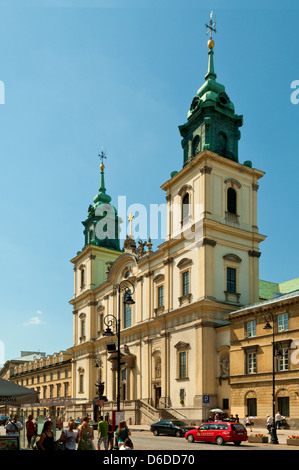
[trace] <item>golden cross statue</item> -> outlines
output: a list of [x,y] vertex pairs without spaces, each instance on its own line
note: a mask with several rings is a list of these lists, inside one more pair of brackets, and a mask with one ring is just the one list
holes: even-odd
[[209,24],[206,24],[207,29],[208,27],[207,34],[211,33],[210,34],[210,39],[212,39],[212,32],[215,32],[216,34],[216,27],[215,29],[216,23],[216,21],[215,20],[213,24],[213,18],[212,20],[213,15],[213,11],[211,11],[210,15],[210,19]]
[[130,223],[130,237],[132,237],[132,221],[135,216],[136,215],[134,215],[130,212],[128,220]]

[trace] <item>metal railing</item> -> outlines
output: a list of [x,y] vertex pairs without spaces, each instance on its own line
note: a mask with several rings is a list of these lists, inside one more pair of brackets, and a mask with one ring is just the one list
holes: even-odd
[[165,402],[161,401],[161,400],[160,398],[160,403],[165,406],[166,412],[168,408],[169,409],[176,413],[177,414],[178,414],[186,420],[188,420],[188,418],[183,414],[169,405]]

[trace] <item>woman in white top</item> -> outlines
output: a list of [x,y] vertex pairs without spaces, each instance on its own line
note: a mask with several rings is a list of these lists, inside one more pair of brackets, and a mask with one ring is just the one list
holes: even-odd
[[65,445],[65,450],[76,450],[76,444],[78,441],[78,436],[79,434],[77,430],[75,430],[75,421],[71,419],[68,425],[68,429],[63,431],[61,435],[60,439]]

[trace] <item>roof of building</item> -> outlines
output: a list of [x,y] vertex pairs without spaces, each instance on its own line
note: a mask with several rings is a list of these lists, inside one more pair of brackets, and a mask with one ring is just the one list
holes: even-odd
[[286,294],[295,291],[299,289],[299,277],[291,280],[280,283],[275,283],[267,281],[261,280],[259,282],[259,295],[260,299],[264,300],[268,300],[272,299],[275,295],[280,294]]
[[299,289],[298,289],[294,291],[286,294],[278,293],[271,299],[265,300],[254,304],[248,305],[230,313],[229,316],[233,315],[237,315],[241,313],[247,312],[253,310],[257,308],[262,308],[274,305],[277,303],[298,298],[299,301]]

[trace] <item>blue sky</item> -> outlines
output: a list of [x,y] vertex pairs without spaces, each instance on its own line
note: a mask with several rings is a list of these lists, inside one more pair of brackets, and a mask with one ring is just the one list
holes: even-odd
[[243,8],[238,7],[239,2],[161,1],[22,1],[4,1],[0,1],[0,80],[5,84],[5,105],[0,105],[1,209],[2,229],[0,233],[1,273],[1,325],[0,340],[5,344],[5,360],[19,356],[20,350],[40,350],[51,354],[72,345],[72,309],[68,302],[73,296],[73,270],[70,261],[83,246],[83,220],[100,184],[98,153],[103,146],[106,151],[106,188],[115,204],[119,195],[126,195],[128,204],[159,204],[165,201],[160,185],[169,178],[171,171],[181,169],[183,159],[178,126],[186,122],[187,112],[194,95],[203,82],[207,67],[206,24],[211,10],[216,14],[217,28],[214,57],[217,80],[225,86],[237,113],[244,116],[239,152],[239,161],[252,160],[253,166],[266,172],[258,191],[259,214],[258,223],[260,232],[268,236],[261,246],[260,278],[279,283],[299,276],[297,240],[299,224],[297,215],[298,193],[297,189],[299,144],[298,138],[299,106],[291,103],[291,83],[299,78],[298,50],[299,42],[298,11],[291,2],[256,2],[242,2]]

